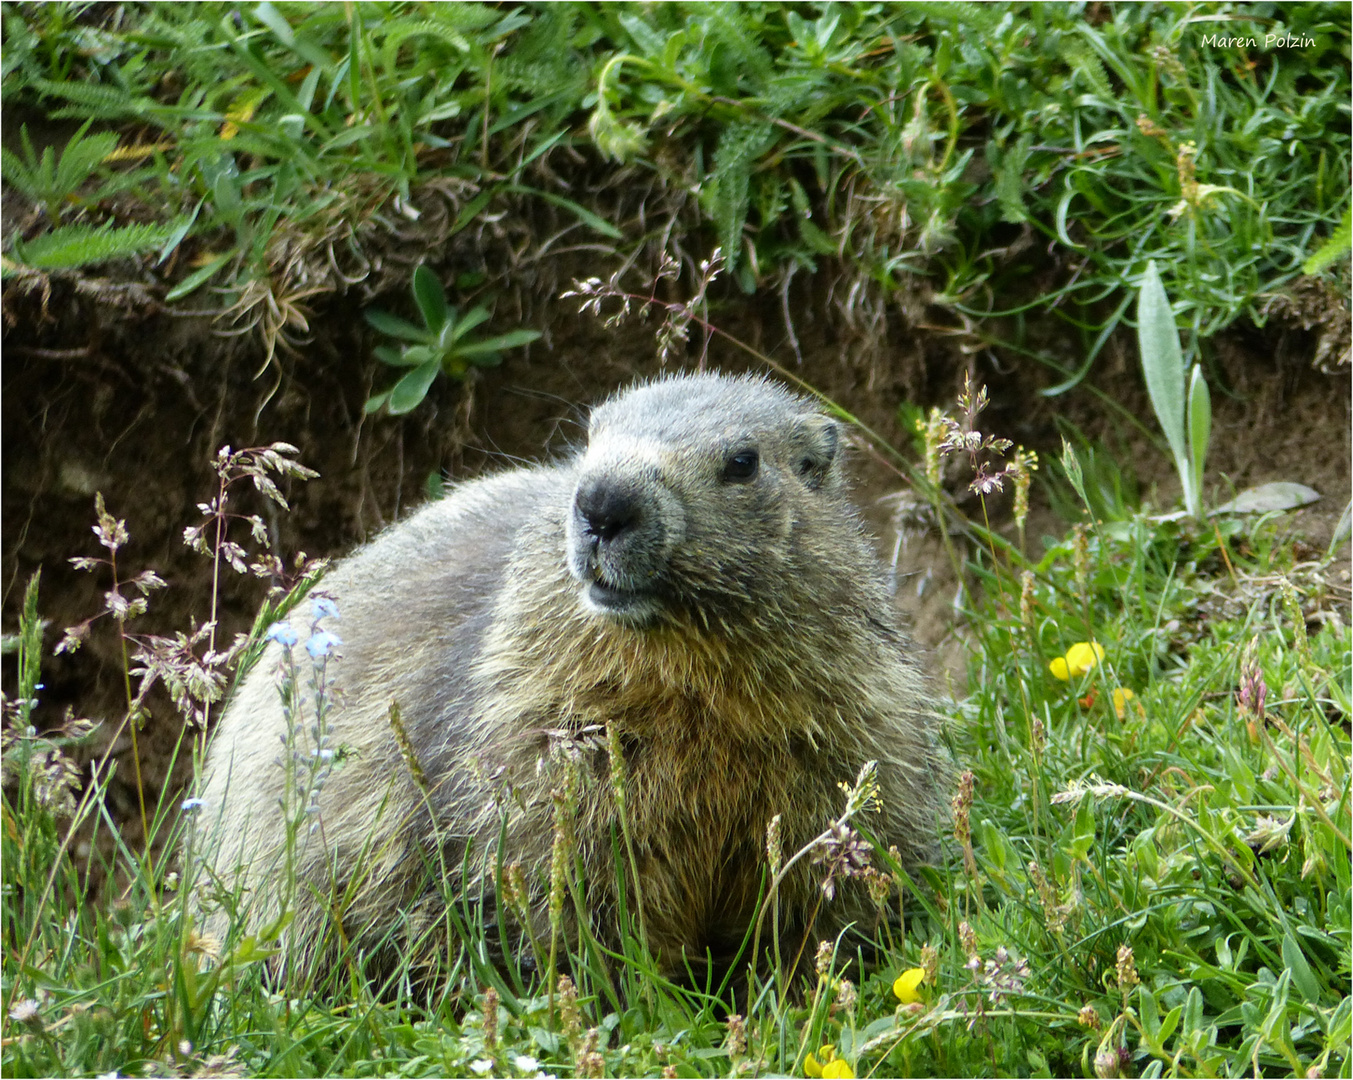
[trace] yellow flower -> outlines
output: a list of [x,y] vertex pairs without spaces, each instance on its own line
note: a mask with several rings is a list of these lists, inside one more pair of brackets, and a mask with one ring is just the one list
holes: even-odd
[[1128,702],[1137,696],[1130,688],[1114,688],[1112,698],[1115,712],[1118,720],[1125,720]]
[[855,1075],[848,1062],[843,1059],[837,1058],[834,1046],[828,1044],[822,1046],[816,1053],[822,1058],[821,1062],[811,1051],[806,1057],[803,1068],[806,1076],[812,1078],[824,1078],[824,1080],[854,1080]]
[[1096,666],[1105,655],[1104,647],[1095,641],[1074,643],[1067,651],[1065,657],[1058,657],[1050,662],[1049,671],[1058,679],[1064,681],[1084,674]]
[[926,975],[925,969],[919,967],[906,970],[896,979],[893,985],[893,992],[902,1004],[911,1004],[920,1000],[919,987],[924,980]]
[[1096,642],[1080,642],[1075,644],[1067,651],[1066,660],[1071,675],[1081,675],[1095,667],[1105,654],[1104,648]]

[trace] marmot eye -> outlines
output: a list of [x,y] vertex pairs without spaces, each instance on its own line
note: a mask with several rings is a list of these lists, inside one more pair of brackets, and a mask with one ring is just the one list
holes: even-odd
[[731,482],[745,482],[752,479],[757,473],[759,462],[759,453],[755,450],[750,449],[739,451],[730,456],[726,461],[723,473],[723,480]]

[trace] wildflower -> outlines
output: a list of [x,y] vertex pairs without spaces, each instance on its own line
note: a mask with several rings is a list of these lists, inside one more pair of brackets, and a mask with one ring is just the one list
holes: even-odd
[[317,660],[328,656],[334,648],[342,644],[341,639],[327,631],[320,631],[311,635],[306,644],[306,648],[311,657]]
[[725,1019],[728,1033],[727,1040],[729,1058],[736,1062],[747,1053],[747,1035],[745,1019],[741,1014],[731,1014]]
[[1099,1046],[1094,1059],[1094,1075],[1102,1080],[1113,1080],[1123,1075],[1122,1068],[1123,1063],[1119,1048],[1115,1047],[1111,1042],[1112,1031]]
[[1113,689],[1112,698],[1115,713],[1118,719],[1123,721],[1126,717],[1128,702],[1134,699],[1137,695],[1129,688],[1122,687]]
[[971,840],[970,813],[974,792],[974,777],[971,770],[965,770],[960,776],[957,790],[951,801],[953,816],[953,831],[962,848],[965,868],[970,877],[975,879],[978,873]]
[[600,1043],[600,1028],[589,1028],[584,1038],[577,1059],[577,1075],[581,1077],[598,1078],[604,1076],[605,1066],[605,1058],[597,1049]]
[[286,622],[279,621],[271,625],[265,634],[265,640],[276,642],[289,648],[297,643],[298,639],[296,631]]
[[1032,630],[1034,625],[1035,609],[1035,599],[1034,594],[1035,578],[1032,571],[1025,570],[1021,576],[1020,618],[1022,625],[1027,629]]
[[483,1039],[486,1049],[492,1050],[498,1043],[498,1016],[499,996],[495,988],[491,986],[484,991],[483,1000]]
[[1011,469],[1015,479],[1015,488],[1013,512],[1017,525],[1022,534],[1029,510],[1029,493],[1033,472],[1038,470],[1038,458],[1035,451],[1026,451],[1022,446],[1017,448],[1012,460]]
[[1105,651],[1102,645],[1093,641],[1075,643],[1067,651],[1064,657],[1058,657],[1050,662],[1049,671],[1059,680],[1066,681],[1084,674],[1096,666],[1105,657]]
[[819,1048],[816,1055],[811,1052],[806,1056],[803,1067],[806,1076],[812,1078],[840,1078],[840,1080],[853,1080],[855,1075],[848,1062],[836,1056],[836,1051],[834,1045],[828,1044]]
[[513,1066],[523,1073],[530,1073],[536,1071],[539,1067],[539,1061],[533,1057],[526,1055],[518,1055],[513,1058]]
[[978,956],[978,950],[976,934],[968,921],[962,920],[958,929],[961,948],[970,960]]
[[1237,707],[1239,714],[1245,718],[1247,732],[1252,743],[1258,743],[1260,731],[1266,717],[1266,701],[1268,690],[1262,669],[1255,659],[1258,642],[1257,636],[1244,649],[1240,663],[1240,682],[1237,697]]
[[937,985],[939,958],[938,950],[929,944],[922,946],[921,955],[921,966],[924,971],[923,981],[929,985],[933,986]]
[[1090,1030],[1098,1030],[1101,1026],[1102,1022],[1098,1012],[1092,1004],[1086,1004],[1079,1012],[1077,1018],[1079,1024],[1084,1027]]
[[314,597],[311,602],[312,618],[317,622],[324,617],[339,618],[339,611],[334,601],[326,597]]
[[469,1063],[469,1067],[471,1071],[480,1076],[485,1076],[489,1075],[493,1068],[494,1063],[488,1059],[478,1059]]
[[824,839],[819,842],[812,862],[826,865],[827,869],[821,888],[827,900],[834,899],[837,877],[849,878],[862,877],[870,866],[871,847],[853,828],[839,822],[833,825]]
[[14,1004],[9,1011],[9,1019],[16,1023],[31,1024],[36,1022],[40,1024],[38,1016],[40,1006],[37,1000],[29,998],[21,1000]]
[[986,961],[983,970],[983,985],[989,989],[989,999],[992,1005],[999,1007],[1009,995],[1022,993],[1025,983],[1032,973],[1027,960],[1015,961],[1003,945],[996,950],[993,958]]
[[1133,949],[1125,943],[1118,948],[1116,960],[1116,972],[1117,982],[1125,997],[1140,981],[1135,964]]
[[183,813],[192,813],[204,807],[207,803],[204,799],[197,797],[191,797],[182,801],[180,808]]
[[1245,837],[1245,842],[1254,850],[1256,855],[1264,855],[1276,849],[1286,842],[1297,815],[1294,815],[1284,822],[1271,815],[1259,815],[1256,819],[1254,830]]
[[853,981],[846,979],[841,979],[837,990],[835,1007],[848,1011],[853,1010],[857,1002],[857,991]]
[[1073,569],[1079,593],[1083,600],[1087,595],[1090,567],[1089,540],[1088,531],[1082,523],[1073,528],[1072,538]]
[[927,973],[925,967],[916,967],[905,971],[893,982],[893,992],[902,1004],[906,1005],[918,1002],[921,997],[919,990],[920,985],[925,981]]
[[770,821],[767,828],[767,855],[772,874],[778,873],[783,865],[783,857],[781,835],[781,815],[776,813]]
[[924,421],[918,419],[916,423],[917,430],[923,435],[924,447],[925,474],[928,482],[937,488],[942,478],[941,467],[941,448],[946,432],[945,418],[937,407],[932,407],[928,419]]
[[561,975],[558,980],[559,1010],[561,1029],[567,1043],[572,1046],[580,1041],[582,1034],[582,1021],[576,986],[568,975]]

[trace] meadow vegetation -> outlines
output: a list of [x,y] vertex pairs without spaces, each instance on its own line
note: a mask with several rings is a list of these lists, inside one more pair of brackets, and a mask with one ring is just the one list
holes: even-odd
[[[194,897],[211,889],[192,856],[204,818],[193,794],[137,787],[145,843],[128,846],[105,799],[120,738],[134,745],[152,686],[168,687],[184,721],[178,752],[199,761],[211,719],[280,616],[303,603],[324,567],[270,549],[270,530],[240,493],[251,487],[286,512],[288,489],[311,475],[287,443],[223,451],[185,540],[214,567],[200,622],[166,638],[137,629],[164,582],[147,566],[127,566],[127,528],[99,499],[94,550],[70,552],[104,592],[103,610],[62,634],[43,623],[40,578],[5,644],[1,1070],[5,1076],[1349,1075],[1353,1045],[1353,715],[1346,544],[1315,549],[1282,512],[1208,515],[1200,482],[1182,512],[1138,500],[1100,452],[1067,446],[1059,462],[1043,461],[983,427],[984,392],[968,382],[955,410],[914,411],[915,443],[874,448],[898,464],[962,584],[955,623],[970,645],[966,693],[941,697],[955,770],[942,859],[911,874],[870,848],[878,919],[835,941],[802,942],[808,963],[795,975],[750,927],[735,980],[680,986],[656,975],[636,922],[618,955],[587,941],[530,941],[497,964],[485,910],[507,925],[523,889],[505,865],[491,906],[451,897],[455,944],[431,982],[351,951],[323,970],[277,966],[288,945],[287,916],[219,938],[204,934]],[[368,406],[400,415],[417,407],[438,374],[456,379],[532,334],[494,317],[497,281],[376,267],[372,255],[388,222],[425,215],[429,190],[447,204],[427,249],[496,216],[547,203],[566,218],[567,243],[591,244],[637,265],[634,284],[581,282],[582,301],[599,315],[642,302],[662,285],[687,299],[664,306],[668,344],[696,325],[717,331],[720,304],[845,266],[861,311],[922,289],[975,342],[1026,354],[1055,372],[1051,394],[1070,389],[1121,324],[1156,333],[1174,389],[1182,483],[1203,473],[1208,437],[1183,386],[1193,364],[1206,379],[1210,340],[1237,321],[1261,322],[1304,270],[1346,291],[1350,16],[1333,5],[3,5],[5,101],[33,128],[6,140],[3,183],[27,200],[26,218],[5,224],[4,287],[43,293],[60,280],[94,291],[133,287],[256,336],[261,356],[295,346],[310,300],[384,271],[421,326],[379,308],[367,321],[390,339],[377,359],[407,371]],[[124,659],[126,709],[86,776],[71,760],[93,723],[43,712],[43,659],[99,633],[117,640]],[[280,809],[294,835],[306,828],[308,793],[342,749],[321,745],[327,656],[297,656],[288,691],[318,749],[334,750]],[[252,573],[277,586],[250,635],[217,639],[218,583]],[[1200,45],[1202,34],[1290,34],[1312,44],[1284,50]],[[843,795],[841,829],[868,848],[867,774]],[[1062,513],[1061,536],[1025,536],[1031,487]],[[639,228],[607,219],[617,187],[648,185]],[[560,903],[578,904],[580,888],[565,851],[551,882]],[[1054,351],[1039,326],[1055,320],[1079,343],[1072,356]],[[795,855],[769,838],[765,881]],[[952,496],[968,487],[981,512],[965,516]],[[1003,488],[1010,526],[987,516]]]

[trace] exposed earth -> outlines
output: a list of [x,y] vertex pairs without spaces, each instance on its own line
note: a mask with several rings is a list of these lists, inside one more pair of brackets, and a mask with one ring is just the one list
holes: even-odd
[[[288,486],[289,514],[249,491],[236,509],[266,516],[278,554],[340,555],[409,512],[444,478],[457,480],[558,453],[579,440],[584,407],[625,383],[663,371],[653,337],[658,319],[636,316],[611,329],[560,294],[574,276],[609,273],[617,268],[575,251],[500,293],[493,325],[535,327],[544,337],[461,384],[441,378],[418,409],[404,418],[363,416],[364,400],[393,383],[393,370],[370,359],[376,338],[359,313],[373,299],[359,288],[308,310],[309,332],[278,349],[270,364],[259,331],[225,337],[220,319],[169,313],[148,293],[67,279],[48,282],[50,290],[7,288],[4,299],[3,464],[3,621],[14,632],[26,582],[39,567],[48,652],[65,628],[98,612],[108,579],[72,568],[69,557],[102,554],[92,533],[96,492],[127,525],[132,541],[118,554],[120,577],[153,567],[168,583],[133,630],[167,634],[209,617],[212,565],[181,542],[215,487],[211,462],[218,448],[292,442],[321,478]],[[745,297],[732,288],[710,290],[709,320],[770,356],[916,460],[912,433],[903,429],[900,405],[952,407],[966,370],[992,395],[979,427],[1037,450],[1046,463],[1059,452],[1062,434],[1079,434],[1108,453],[1146,502],[1167,510],[1178,489],[1148,402],[1130,331],[1117,333],[1080,386],[1058,397],[1039,394],[1062,379],[1061,372],[979,345],[921,295],[900,303],[847,306],[839,280],[823,272],[798,275],[784,292]],[[1272,304],[1264,327],[1233,328],[1211,342],[1214,422],[1207,483],[1210,502],[1269,480],[1297,481],[1318,490],[1322,499],[1289,518],[1313,549],[1324,550],[1350,494],[1350,398],[1347,309],[1326,287],[1309,280]],[[899,553],[898,596],[941,681],[961,690],[965,657],[952,571],[934,539],[912,537]],[[41,717],[58,724],[68,709],[95,719],[116,720],[125,706],[121,645],[106,618],[74,656],[44,656]],[[185,754],[169,766],[183,724],[165,697],[156,697],[140,748],[148,792],[184,782],[192,765]],[[884,455],[858,439],[856,496],[878,534],[882,557],[894,551],[887,496],[908,486]],[[220,626],[228,637],[249,628],[267,585],[227,573],[221,592]],[[110,803],[133,843],[139,832],[129,738],[124,734]],[[748,370],[759,365],[718,337],[705,345],[695,327],[682,366]],[[1037,490],[1029,546],[1068,528]],[[374,306],[409,311],[405,289],[385,288]],[[1073,345],[1048,326],[1049,348],[1077,367]],[[436,265],[447,280],[458,272],[456,251]],[[966,477],[955,473],[950,486],[963,505]],[[96,736],[85,758],[103,750]]]

